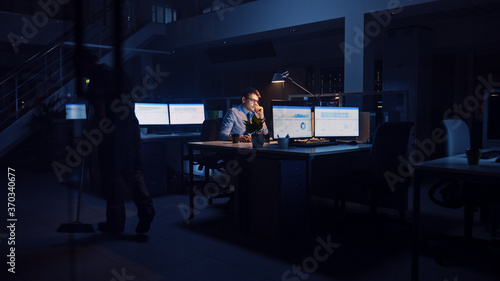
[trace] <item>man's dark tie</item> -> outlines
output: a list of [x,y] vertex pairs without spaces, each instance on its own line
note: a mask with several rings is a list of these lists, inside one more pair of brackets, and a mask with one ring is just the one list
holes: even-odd
[[251,122],[252,117],[250,112],[248,112],[247,115],[247,121],[250,122]]

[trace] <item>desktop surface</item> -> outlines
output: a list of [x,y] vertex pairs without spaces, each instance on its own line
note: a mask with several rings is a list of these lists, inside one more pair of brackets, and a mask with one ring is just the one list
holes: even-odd
[[[480,159],[479,164],[477,165],[469,165],[465,153],[457,155],[441,158],[424,162],[420,164],[415,165],[416,171],[435,172],[442,172],[459,173],[463,176],[477,175],[478,176],[491,176],[495,177],[500,178],[500,163],[496,163],[496,158]],[[485,152],[492,151],[496,151],[500,150],[500,148],[496,147],[498,148],[485,149]]]
[[488,151],[484,151],[481,155],[481,159],[487,159],[496,158],[500,157],[500,150],[486,150]]
[[[279,148],[276,141],[272,141],[268,143],[264,143],[264,147],[255,149],[259,152],[266,153],[281,154],[311,156],[327,155],[328,154],[344,153],[348,151],[357,151],[368,150],[371,148],[371,144],[346,145],[342,144],[338,145],[333,145],[314,147],[299,147],[289,146],[287,149]],[[253,149],[251,142],[244,142],[234,143],[227,141],[207,141],[203,142],[189,142],[188,144],[193,147],[200,148],[212,148],[217,150],[236,151],[243,149]]]

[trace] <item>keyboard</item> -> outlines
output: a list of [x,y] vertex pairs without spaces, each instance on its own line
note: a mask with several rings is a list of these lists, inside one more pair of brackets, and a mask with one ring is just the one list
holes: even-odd
[[321,142],[294,142],[289,144],[290,146],[305,147],[314,147],[327,146],[336,145],[339,143],[335,142],[319,141]]
[[496,150],[492,150],[492,151],[483,152],[481,155],[481,159],[490,159],[500,157],[500,151]]
[[170,131],[157,131],[156,134],[159,135],[165,135],[172,134],[172,132]]
[[156,134],[159,135],[179,135],[191,133],[187,131],[156,131]]

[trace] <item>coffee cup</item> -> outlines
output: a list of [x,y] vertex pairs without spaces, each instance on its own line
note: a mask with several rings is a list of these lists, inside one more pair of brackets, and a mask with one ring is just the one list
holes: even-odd
[[239,134],[231,134],[233,144],[234,143],[238,143],[239,141]]

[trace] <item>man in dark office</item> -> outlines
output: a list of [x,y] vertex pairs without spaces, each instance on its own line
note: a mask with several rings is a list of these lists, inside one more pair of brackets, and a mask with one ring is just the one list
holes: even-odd
[[[221,128],[218,135],[218,140],[231,140],[231,134],[239,134],[239,141],[244,142],[251,142],[251,137],[246,132],[244,121],[251,120],[254,115],[260,119],[265,119],[263,107],[258,104],[261,96],[258,90],[251,87],[243,89],[241,93],[242,104],[229,110],[224,117],[222,121]],[[268,135],[268,130],[266,125],[264,122],[263,133]]]
[[[103,193],[107,204],[106,209],[106,221],[98,224],[98,230],[111,233],[120,233],[124,231],[125,225],[125,201],[122,186],[122,180],[131,190],[138,212],[139,223],[136,228],[136,233],[146,233],[149,229],[155,214],[151,197],[146,186],[142,170],[142,152],[140,134],[138,121],[134,113],[133,103],[125,102],[122,93],[129,95],[131,90],[130,79],[123,70],[118,76],[109,66],[98,63],[97,57],[88,50],[84,50],[80,60],[80,66],[87,85],[86,89],[83,94],[88,101],[92,111],[89,118],[89,124],[91,128],[99,128],[104,121],[108,124],[109,131],[102,133],[101,141],[97,145],[99,164],[99,170]],[[118,89],[117,85],[121,85],[121,89]],[[116,83],[117,78],[120,84]]]

